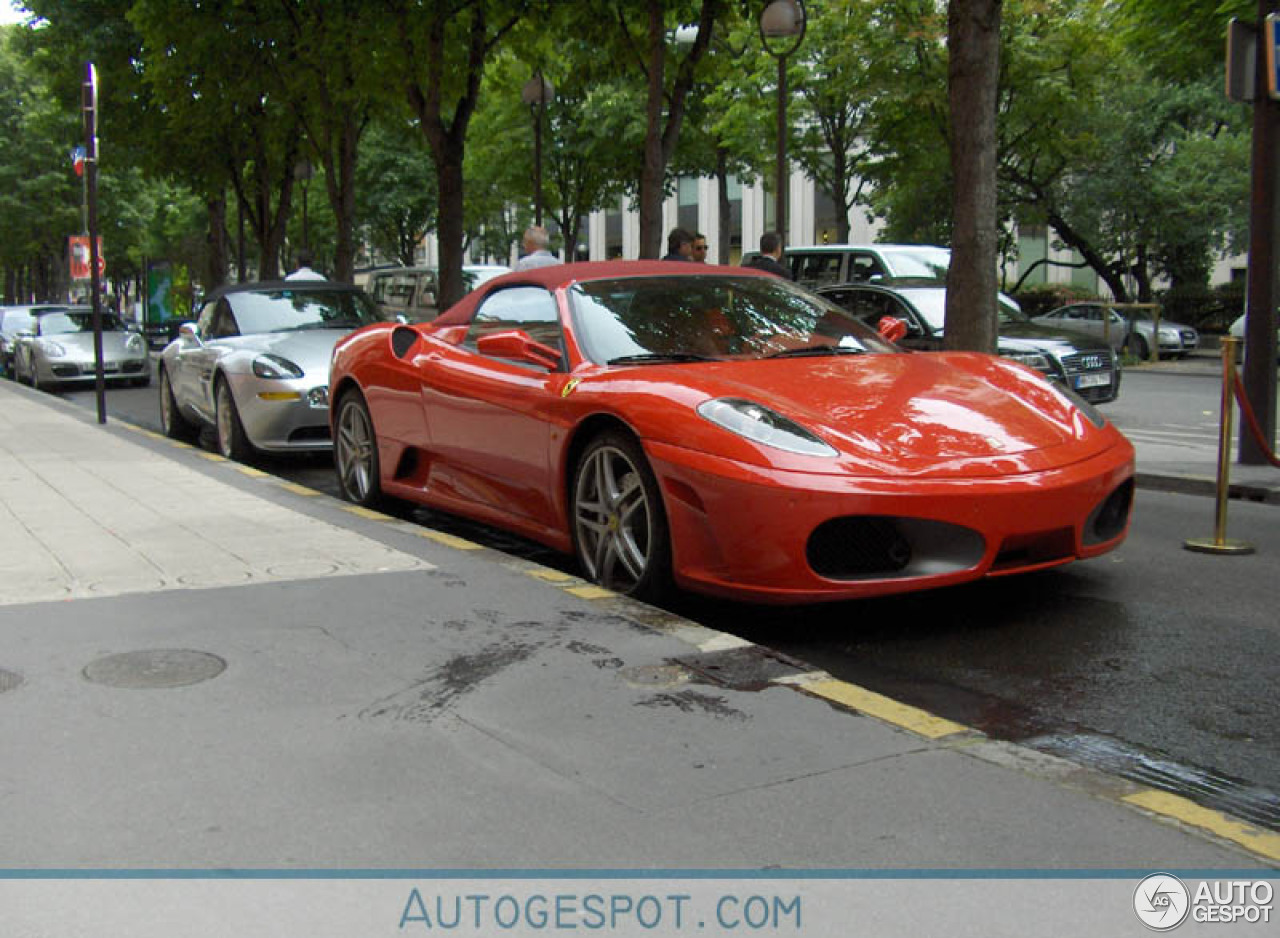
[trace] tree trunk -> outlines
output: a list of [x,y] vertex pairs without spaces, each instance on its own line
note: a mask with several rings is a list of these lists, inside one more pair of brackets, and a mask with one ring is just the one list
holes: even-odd
[[952,252],[947,282],[944,348],[995,353],[997,346],[997,267],[996,120],[1000,25],[1002,0],[950,0],[948,13],[949,73],[949,101],[951,120],[951,164],[954,183]]
[[646,108],[646,131],[643,148],[639,193],[639,258],[644,259],[656,259],[662,256],[662,206],[665,193],[665,163],[662,144],[662,111],[664,95],[665,51],[664,6],[662,0],[648,0],[648,84]]
[[716,150],[716,171],[718,206],[718,249],[717,262],[723,266],[729,263],[731,250],[730,237],[732,221],[732,205],[729,197],[728,172],[728,149],[719,145]]
[[224,284],[230,265],[226,231],[226,201],[225,192],[221,192],[206,201],[208,215],[207,238],[208,253],[205,281],[209,290]]

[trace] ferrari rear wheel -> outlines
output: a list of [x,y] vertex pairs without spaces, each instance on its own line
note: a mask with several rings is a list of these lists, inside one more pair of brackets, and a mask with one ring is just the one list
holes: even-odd
[[335,429],[334,450],[335,469],[342,494],[347,500],[365,507],[374,507],[383,501],[379,473],[379,464],[376,435],[366,402],[358,392],[350,391],[339,400]]
[[671,553],[669,529],[658,484],[637,440],[619,431],[608,431],[593,439],[584,450],[575,469],[572,492],[573,535],[576,553],[588,579],[613,591],[645,599],[658,599],[671,588]]
[[224,458],[240,462],[247,461],[253,455],[253,449],[243,428],[228,382],[223,378],[218,380],[215,395],[215,433],[218,451]]

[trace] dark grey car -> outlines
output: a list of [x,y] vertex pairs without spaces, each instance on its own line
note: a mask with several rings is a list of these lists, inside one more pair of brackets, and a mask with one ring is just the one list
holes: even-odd
[[[1021,310],[1000,302],[998,348],[999,355],[1019,361],[1039,371],[1052,381],[1071,389],[1090,402],[1101,403],[1116,400],[1121,382],[1121,368],[1115,351],[1102,341],[1080,333],[1034,324]],[[839,305],[867,324],[876,327],[885,316],[902,320],[907,325],[907,335],[897,343],[909,349],[937,350],[942,348],[946,291],[944,286],[934,281],[913,282],[891,286],[848,284],[821,287],[816,292]]]

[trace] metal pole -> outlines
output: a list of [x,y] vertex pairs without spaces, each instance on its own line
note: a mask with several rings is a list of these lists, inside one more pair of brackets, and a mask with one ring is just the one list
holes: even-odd
[[97,206],[97,170],[98,166],[97,127],[97,78],[95,66],[88,62],[83,90],[83,100],[86,156],[85,165],[87,216],[90,256],[90,278],[95,357],[95,384],[98,424],[106,424],[105,386],[100,289]]
[[786,122],[787,100],[787,86],[786,55],[779,55],[778,60],[777,142],[776,157],[775,227],[781,238],[783,246],[787,245],[787,194],[788,176],[786,164],[787,156]]
[[1191,539],[1184,543],[1186,549],[1197,552],[1227,554],[1253,554],[1254,548],[1245,542],[1229,540],[1226,536],[1227,508],[1229,496],[1232,430],[1234,406],[1233,390],[1235,361],[1240,343],[1239,339],[1229,336],[1222,339],[1222,360],[1223,366],[1215,528],[1213,540]]
[[[1264,44],[1273,41],[1266,28],[1266,17],[1276,6],[1275,0],[1257,0],[1257,33],[1259,45],[1256,55],[1252,125],[1252,175],[1247,290],[1247,314],[1245,324],[1246,350],[1243,378],[1247,396],[1265,436],[1274,446],[1276,421],[1275,319],[1277,280],[1276,244],[1280,197],[1280,163],[1275,154],[1280,141],[1280,131],[1277,127],[1280,109],[1270,96]],[[1246,427],[1242,427],[1239,442],[1239,462],[1248,465],[1266,465],[1266,453]]]
[[542,189],[542,119],[543,103],[540,95],[537,103],[532,107],[535,126],[535,224],[541,228],[543,222]]

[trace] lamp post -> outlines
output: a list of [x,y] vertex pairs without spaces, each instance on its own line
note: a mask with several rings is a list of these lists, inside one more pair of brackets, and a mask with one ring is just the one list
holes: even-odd
[[543,112],[547,103],[554,99],[554,88],[539,70],[522,88],[522,101],[529,106],[534,122],[534,139],[535,145],[534,168],[535,209],[535,225],[542,226],[542,134]]
[[775,226],[785,245],[787,241],[787,196],[788,180],[786,147],[787,127],[786,117],[787,99],[787,82],[786,61],[799,47],[803,39],[807,23],[806,9],[802,0],[773,0],[763,9],[759,22],[760,37],[765,50],[778,60],[777,101],[777,136],[775,210]]

